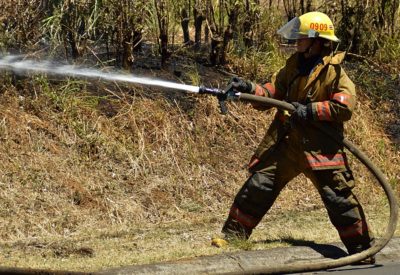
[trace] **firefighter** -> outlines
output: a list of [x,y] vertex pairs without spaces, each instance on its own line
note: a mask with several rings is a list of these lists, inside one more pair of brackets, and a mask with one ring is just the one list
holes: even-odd
[[[273,76],[271,82],[261,85],[237,78],[233,78],[231,83],[238,92],[253,94],[291,102],[296,109],[291,116],[286,112],[278,110],[270,127],[250,160],[248,167],[251,174],[236,196],[222,230],[224,238],[213,238],[212,244],[218,246],[224,245],[232,238],[248,239],[254,229],[273,204],[282,189],[288,182],[301,173],[305,174],[313,183],[319,193],[326,208],[330,220],[336,229],[349,254],[357,253],[371,247],[373,238],[366,221],[362,207],[353,193],[354,181],[342,144],[338,144],[311,126],[317,124],[339,135],[343,135],[343,123],[351,118],[356,102],[355,86],[340,65],[345,53],[333,53],[333,42],[339,42],[332,22],[326,14],[319,12],[309,12],[293,19],[277,31],[287,40],[296,40],[297,51],[287,60],[286,65]],[[268,107],[253,105],[258,109],[264,110]],[[370,258],[366,263],[374,263],[374,258]]]

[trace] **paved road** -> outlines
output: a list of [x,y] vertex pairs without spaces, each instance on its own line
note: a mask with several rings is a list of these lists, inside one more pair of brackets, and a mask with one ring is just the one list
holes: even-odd
[[348,266],[332,270],[325,271],[321,271],[310,273],[299,273],[302,274],[323,274],[344,275],[375,275],[379,274],[390,275],[400,275],[400,264],[398,261],[397,263],[391,262],[387,262],[385,263],[378,263],[373,266]]
[[[342,244],[317,244],[313,242],[301,241],[296,241],[292,247],[284,248],[278,248],[260,251],[250,251],[222,254],[177,261],[134,266],[118,268],[107,270],[97,273],[104,275],[153,274],[180,274],[184,275],[193,274],[217,274],[226,273],[241,274],[244,270],[255,269],[260,270],[266,267],[283,267],[289,264],[310,262],[311,263],[318,261],[329,259],[337,259],[347,255]],[[400,274],[400,238],[396,238],[391,240],[387,246],[376,255],[377,265],[361,266],[348,266],[337,269],[321,272],[299,273],[302,274],[333,274],[337,275],[350,274]]]
[[[152,274],[157,275],[161,274],[165,275],[169,274],[174,275],[180,274],[184,275],[195,274],[217,274],[226,273],[241,274],[246,270],[265,270],[265,268],[273,269],[286,267],[291,264],[306,263],[310,264],[328,259],[337,259],[347,255],[344,251],[342,244],[317,244],[313,242],[295,241],[294,246],[285,248],[280,248],[258,251],[247,251],[232,253],[224,253],[213,256],[206,256],[183,260],[117,268],[91,273],[94,275],[111,275]],[[326,271],[322,271],[303,273],[297,273],[311,275],[309,274],[360,275],[377,274],[400,275],[400,238],[396,238],[391,240],[387,246],[376,255],[377,264],[366,266],[347,266]],[[23,275],[29,274],[54,275],[87,275],[87,273],[73,272],[58,272],[42,270],[32,270],[12,268],[0,268],[0,274],[14,274]]]
[[338,268],[325,271],[320,271],[305,273],[299,273],[297,274],[309,275],[314,274],[347,275],[375,275],[379,274],[390,275],[400,275],[400,241],[399,237],[391,240],[387,246],[380,252],[376,256],[377,261],[375,265],[351,266],[346,266]]

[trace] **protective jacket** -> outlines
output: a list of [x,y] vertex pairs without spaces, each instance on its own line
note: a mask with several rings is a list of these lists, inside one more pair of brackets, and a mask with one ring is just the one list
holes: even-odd
[[297,154],[303,154],[307,166],[314,170],[343,168],[346,164],[346,158],[343,152],[343,145],[334,142],[323,133],[310,125],[316,122],[331,132],[336,132],[338,136],[343,136],[343,122],[350,119],[356,102],[355,86],[340,65],[344,57],[344,53],[332,54],[326,54],[321,57],[308,75],[303,75],[299,69],[299,53],[294,53],[287,61],[285,66],[276,74],[272,77],[272,81],[263,85],[255,85],[259,93],[272,98],[289,102],[297,102],[310,105],[312,112],[312,120],[305,123],[290,123],[289,116],[282,111],[278,111],[270,127],[255,152],[255,156],[262,160],[266,158],[283,138],[287,139],[293,152]]
[[350,255],[369,248],[374,239],[367,224],[363,210],[352,190],[355,182],[341,145],[313,127],[312,124],[316,124],[332,134],[343,136],[343,122],[350,119],[355,105],[355,87],[340,65],[345,54],[332,55],[328,54],[304,59],[303,55],[297,53],[289,58],[285,66],[273,78],[272,83],[268,83],[254,87],[256,94],[290,102],[297,102],[307,105],[307,115],[303,117],[288,114],[278,111],[264,138],[254,154],[260,160],[248,168],[251,174],[237,194],[235,198],[222,231],[227,236],[233,236],[247,239],[258,224],[269,210],[286,184],[298,175],[302,173],[310,179],[318,191],[325,206],[330,220],[337,230]]

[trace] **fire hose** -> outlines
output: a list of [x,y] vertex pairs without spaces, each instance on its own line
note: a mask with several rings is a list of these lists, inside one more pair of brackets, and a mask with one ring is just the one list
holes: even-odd
[[[294,273],[299,272],[308,272],[335,268],[352,264],[363,260],[376,254],[386,246],[394,234],[396,229],[398,216],[398,206],[394,192],[384,175],[377,166],[373,164],[371,160],[359,149],[350,141],[316,124],[311,125],[316,128],[338,143],[343,144],[345,148],[349,150],[360,162],[364,164],[375,177],[383,189],[388,199],[390,211],[389,221],[385,233],[382,238],[376,240],[370,248],[359,253],[337,259],[333,259],[315,262],[294,263],[277,266],[268,266],[256,268],[247,268],[239,273],[244,274],[260,274],[258,273],[269,274]],[[222,114],[227,112],[225,101],[230,99],[251,102],[277,108],[283,110],[289,111],[291,113],[295,111],[295,107],[290,103],[266,97],[257,96],[250,94],[235,92],[229,85],[225,90],[214,88],[199,87],[199,94],[211,94],[218,98]]]

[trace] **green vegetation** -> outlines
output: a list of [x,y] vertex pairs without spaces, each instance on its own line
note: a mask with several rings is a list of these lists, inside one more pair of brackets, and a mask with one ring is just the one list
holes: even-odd
[[[194,96],[142,86],[67,78],[62,79],[44,75],[20,76],[2,71],[0,102],[0,246],[0,263],[5,266],[30,267],[72,270],[90,270],[221,253],[226,251],[210,247],[210,237],[219,232],[234,196],[248,175],[245,166],[272,119],[274,110],[262,113],[241,102],[229,102],[230,115],[221,115],[215,98]],[[367,1],[332,1],[323,7],[316,1],[261,1],[162,0],[148,1],[87,0],[83,1],[9,0],[0,2],[3,14],[0,18],[0,46],[3,53],[19,53],[31,58],[56,60],[99,69],[122,68],[136,74],[195,85],[202,84],[212,87],[223,87],[233,73],[262,82],[285,63],[291,48],[282,46],[275,32],[288,17],[317,8],[333,17],[338,26],[338,36],[344,38],[339,48],[351,51],[344,67],[358,87],[359,102],[353,118],[346,126],[347,137],[361,148],[385,173],[396,192],[400,195],[400,97],[399,1],[368,1],[369,5],[361,10],[360,5]],[[303,241],[334,242],[339,240],[311,183],[302,176],[286,187],[271,211],[262,222],[249,243],[237,243],[227,251],[261,249],[295,244]],[[356,191],[365,209],[376,236],[382,235],[388,215],[387,204],[383,193],[365,168],[350,156],[350,161],[358,181]]]

